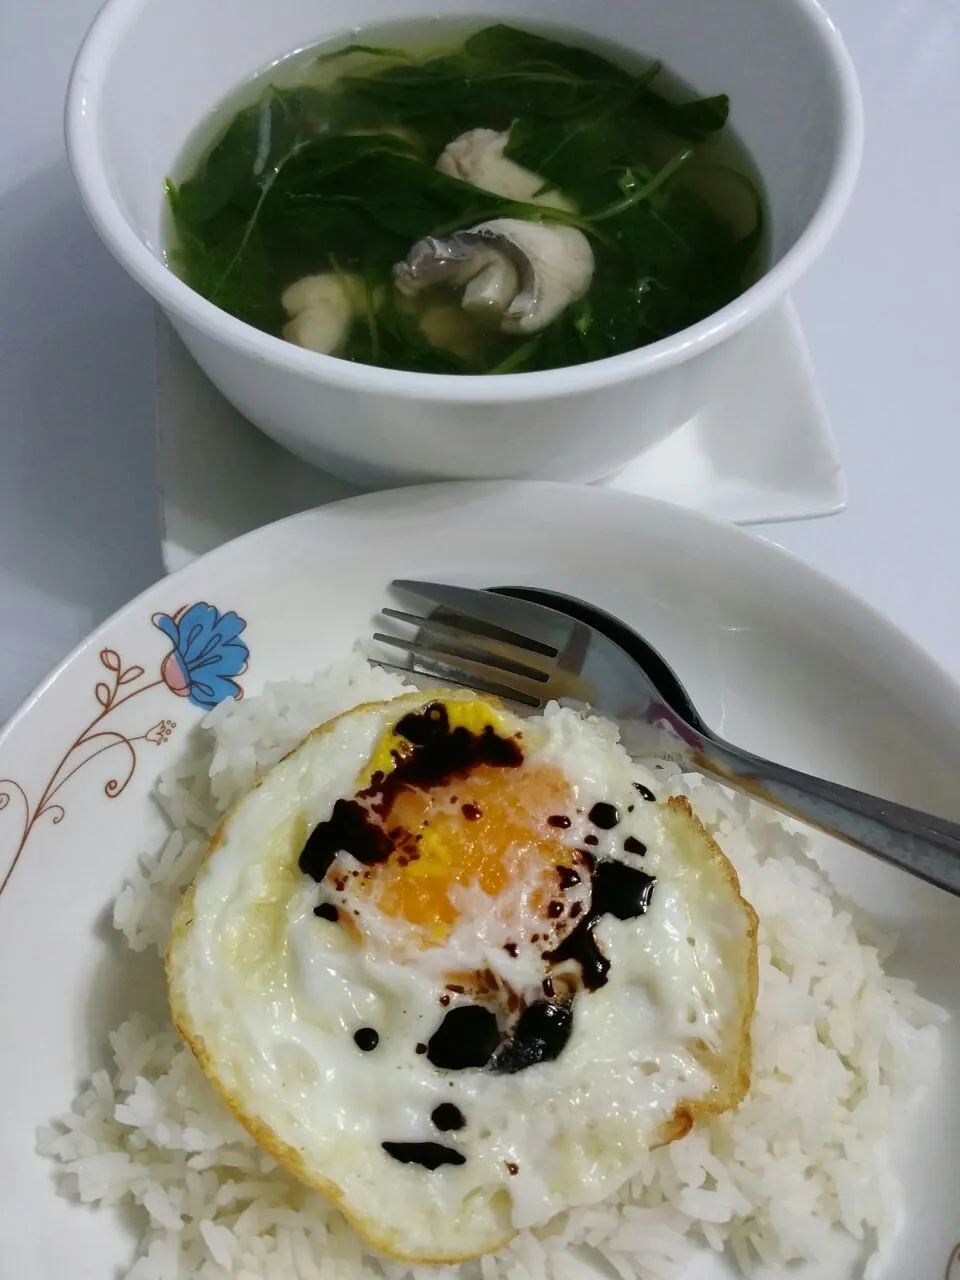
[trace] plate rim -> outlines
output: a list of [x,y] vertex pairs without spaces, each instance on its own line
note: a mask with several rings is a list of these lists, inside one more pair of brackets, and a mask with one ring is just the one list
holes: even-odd
[[633,507],[655,508],[667,513],[667,520],[703,525],[740,547],[752,546],[752,554],[789,562],[802,576],[852,611],[858,624],[870,624],[888,640],[906,646],[915,662],[929,677],[943,682],[957,702],[958,729],[960,725],[960,682],[911,635],[874,605],[797,553],[750,529],[663,499],[616,490],[599,489],[570,482],[534,480],[438,481],[358,494],[283,517],[231,539],[180,568],[152,582],[88,633],[26,697],[0,729],[0,751],[30,712],[80,656],[164,584],[175,584],[194,573],[200,573],[249,545],[299,523],[339,518],[343,512],[379,507],[405,500],[404,517],[411,513],[421,499],[457,493],[464,499],[486,498],[507,491],[517,493],[523,490],[585,505],[615,506],[627,512]]

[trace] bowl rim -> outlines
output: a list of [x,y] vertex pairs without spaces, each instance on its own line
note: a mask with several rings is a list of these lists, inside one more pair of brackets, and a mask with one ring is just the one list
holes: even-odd
[[252,327],[208,301],[179,278],[138,236],[114,198],[98,138],[104,76],[120,38],[153,0],[106,0],[86,33],[71,69],[64,110],[65,149],[86,213],[100,237],[117,260],[175,322],[180,321],[241,354],[301,376],[345,390],[462,405],[537,401],[598,390],[667,370],[735,335],[775,305],[795,284],[826,246],[846,210],[860,169],[864,130],[862,97],[854,64],[838,29],[819,0],[786,0],[805,18],[818,39],[824,62],[833,76],[841,106],[835,157],[819,204],[795,243],[760,279],[720,310],[671,336],[630,352],[579,365],[544,371],[494,375],[416,373],[357,363],[309,351]]

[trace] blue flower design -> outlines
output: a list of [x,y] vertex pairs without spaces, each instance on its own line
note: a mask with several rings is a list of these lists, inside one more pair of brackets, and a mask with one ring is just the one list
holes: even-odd
[[233,612],[221,613],[208,603],[200,602],[180,609],[175,615],[155,614],[151,620],[172,642],[173,648],[161,665],[161,679],[176,696],[186,697],[197,707],[209,710],[228,698],[242,698],[242,689],[234,679],[246,670],[249,656],[248,646],[238,638],[246,626],[246,621]]

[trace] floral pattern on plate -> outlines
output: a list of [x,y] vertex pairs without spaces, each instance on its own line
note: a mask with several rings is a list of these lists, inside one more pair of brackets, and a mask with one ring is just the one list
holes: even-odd
[[247,623],[234,612],[221,613],[214,607],[204,602],[181,608],[175,615],[153,614],[152,623],[169,638],[174,647],[161,664],[161,679],[174,694],[186,697],[197,707],[208,711],[229,697],[240,698],[243,691],[234,679],[246,670],[249,654],[248,648],[239,638]]
[[0,883],[2,894],[38,822],[46,816],[56,826],[67,816],[61,791],[88,764],[107,753],[118,753],[119,763],[102,788],[107,799],[116,799],[125,791],[137,768],[139,743],[160,747],[166,744],[176,728],[176,721],[162,716],[141,733],[132,733],[106,721],[131,700],[162,686],[206,712],[228,698],[240,698],[244,692],[236,679],[248,669],[249,649],[240,638],[247,622],[233,611],[222,613],[207,602],[198,602],[171,614],[153,614],[152,622],[171,642],[173,647],[163,659],[155,678],[140,664],[125,665],[119,653],[111,648],[100,649],[99,660],[103,671],[94,684],[93,695],[99,710],[66,748],[35,803],[25,786],[13,778],[0,777],[0,816],[19,805],[22,812],[20,832],[9,865]]

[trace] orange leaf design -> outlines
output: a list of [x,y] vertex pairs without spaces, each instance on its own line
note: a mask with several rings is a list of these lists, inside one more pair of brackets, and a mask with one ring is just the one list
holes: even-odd
[[108,648],[104,648],[100,653],[100,661],[105,668],[113,672],[119,672],[121,665],[120,655],[115,650]]

